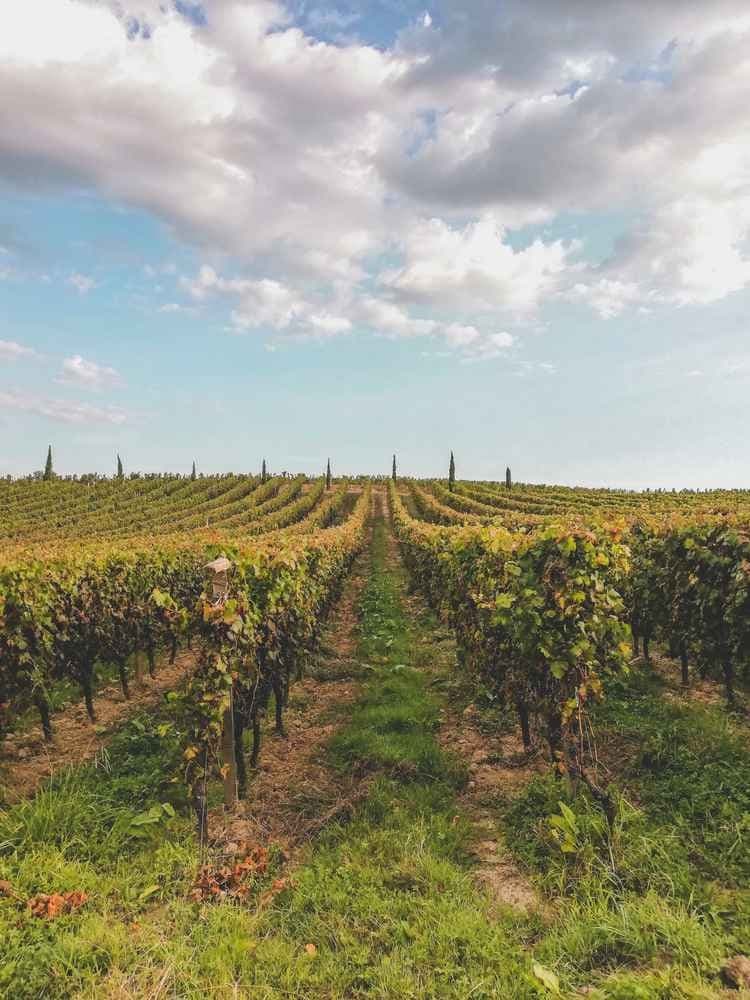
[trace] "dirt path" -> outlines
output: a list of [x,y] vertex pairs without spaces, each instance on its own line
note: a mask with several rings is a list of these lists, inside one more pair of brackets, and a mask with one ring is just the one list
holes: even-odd
[[490,895],[496,904],[528,911],[545,909],[540,896],[508,851],[498,807],[515,798],[534,776],[546,773],[548,767],[540,757],[530,757],[524,752],[520,735],[514,732],[499,735],[482,732],[480,715],[471,703],[462,711],[450,711],[445,714],[438,737],[442,747],[459,755],[467,765],[470,780],[457,801],[472,824],[475,838],[474,851],[478,864],[475,873],[477,881]]
[[[658,647],[650,652],[650,667],[641,659],[640,666],[645,669],[651,669],[665,682],[664,694],[669,700],[685,703],[693,702],[705,706],[714,706],[722,708],[726,707],[726,697],[723,683],[714,677],[701,678],[693,663],[690,667],[690,682],[688,687],[684,687],[681,682],[681,667],[679,661],[672,659],[665,650]],[[736,689],[739,702],[744,701],[746,693],[741,682],[736,680]]]
[[324,629],[320,649],[307,668],[305,678],[293,685],[285,718],[286,738],[280,738],[273,733],[271,713],[265,721],[258,770],[250,776],[247,799],[228,817],[220,807],[209,815],[209,838],[231,855],[241,844],[277,844],[289,855],[328,823],[342,816],[363,793],[354,776],[345,776],[333,772],[324,759],[325,748],[344,719],[359,690],[358,673],[359,665],[354,658],[358,635],[358,604],[369,573],[371,558],[369,540],[346,579],[342,593]]
[[185,649],[176,656],[174,664],[164,661],[158,665],[155,679],[145,675],[140,686],[131,678],[131,697],[126,701],[119,685],[112,684],[98,690],[95,696],[96,724],[90,723],[83,703],[75,703],[55,713],[52,718],[54,738],[51,743],[46,743],[38,729],[8,735],[3,745],[3,760],[0,772],[0,801],[11,803],[32,795],[45,780],[66,766],[92,759],[106,743],[113,731],[138,711],[156,705],[166,693],[177,688],[196,661],[194,653]]

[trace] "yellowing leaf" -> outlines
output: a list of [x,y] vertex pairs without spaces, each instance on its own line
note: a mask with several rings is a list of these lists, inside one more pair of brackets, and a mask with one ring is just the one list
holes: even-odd
[[559,980],[556,974],[540,964],[535,962],[532,966],[532,970],[536,978],[553,994],[559,995],[560,991],[559,984]]

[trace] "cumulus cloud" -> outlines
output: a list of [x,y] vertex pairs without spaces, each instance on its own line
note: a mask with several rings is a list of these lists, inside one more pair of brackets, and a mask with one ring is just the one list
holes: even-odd
[[34,358],[39,356],[36,351],[15,341],[0,340],[0,360],[13,361],[23,358]]
[[232,322],[236,330],[269,329],[275,331],[287,331],[298,336],[325,337],[347,332],[352,328],[350,320],[327,309],[323,301],[311,298],[302,290],[272,279],[222,278],[211,266],[203,265],[194,279],[181,278],[182,287],[196,300],[202,301],[215,294],[230,296],[238,302],[231,312]]
[[514,342],[514,337],[506,332],[486,330],[487,318],[480,329],[473,325],[445,321],[419,314],[417,306],[394,301],[391,288],[384,288],[378,296],[363,288],[355,289],[345,286],[327,298],[267,279],[224,278],[213,268],[204,264],[194,278],[181,278],[182,287],[200,302],[212,295],[226,295],[237,301],[231,312],[233,327],[236,332],[268,330],[302,339],[328,338],[360,330],[390,339],[435,337],[464,356],[492,358],[501,356]]
[[677,200],[655,212],[648,222],[632,229],[622,241],[606,266],[606,270],[640,288],[650,300],[681,306],[711,303],[750,284],[750,261],[744,245],[750,226],[750,192],[723,204],[695,198]]
[[63,384],[73,384],[96,390],[112,387],[121,384],[121,378],[119,374],[114,368],[100,365],[95,362],[84,359],[81,355],[75,355],[64,359],[62,365],[62,372],[56,381]]
[[637,283],[611,280],[593,275],[591,282],[578,282],[566,291],[564,297],[568,301],[585,303],[595,310],[602,318],[609,319],[619,315],[627,305],[640,300],[642,296]]
[[443,220],[435,218],[416,224],[404,239],[404,266],[381,275],[381,282],[402,300],[443,306],[454,311],[483,310],[503,308],[519,313],[532,311],[557,288],[569,265],[570,257],[580,248],[578,243],[564,244],[559,240],[547,245],[538,239],[524,250],[514,251],[504,239],[503,229],[492,215],[488,215],[459,229],[452,228]]
[[87,403],[49,398],[15,390],[0,390],[0,408],[7,410],[32,414],[55,421],[71,424],[109,424],[118,425],[126,422],[126,414],[116,407],[98,407]]
[[428,335],[436,331],[438,325],[435,320],[411,316],[404,308],[388,300],[371,296],[364,296],[357,304],[357,313],[362,325],[386,336],[399,337],[411,337]]
[[[438,335],[460,350],[461,329],[475,328],[483,342],[500,324],[530,320],[543,304],[562,298],[587,305],[603,317],[655,305],[682,307],[710,303],[749,285],[750,147],[742,140],[750,124],[750,18],[745,0],[619,0],[593,5],[587,0],[468,0],[460,5],[441,0],[407,26],[389,49],[345,38],[332,45],[312,35],[346,29],[349,16],[328,5],[309,7],[300,22],[282,2],[219,0],[192,10],[159,0],[25,0],[0,34],[0,180],[27,190],[88,189],[151,213],[234,277],[223,277],[209,264],[185,287],[196,304],[218,295],[227,299],[235,328],[324,338],[372,327],[388,336]],[[586,266],[585,216],[615,212],[632,221],[608,260]],[[514,230],[566,216],[584,216],[582,241],[512,240]],[[75,274],[68,280],[83,295],[94,286],[91,277]]]

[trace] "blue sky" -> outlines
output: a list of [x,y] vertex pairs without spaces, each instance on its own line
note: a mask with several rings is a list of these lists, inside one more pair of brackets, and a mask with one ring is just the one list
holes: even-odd
[[393,450],[405,475],[443,475],[453,448],[460,477],[502,478],[507,463],[522,481],[634,486],[750,486],[748,306],[750,302],[750,152],[746,147],[750,23],[740,2],[686,3],[678,18],[667,0],[603,5],[595,17],[581,0],[561,0],[552,11],[540,1],[426,6],[392,0],[367,5],[223,1],[174,7],[151,0],[116,3],[70,0],[19,0],[17,18],[0,45],[0,86],[8,97],[0,111],[0,475],[39,469],[52,442],[58,472],[113,471],[118,451],[128,471],[188,471],[194,457],[201,471],[254,470],[265,456],[273,470],[321,471],[329,454],[335,473],[388,472]]

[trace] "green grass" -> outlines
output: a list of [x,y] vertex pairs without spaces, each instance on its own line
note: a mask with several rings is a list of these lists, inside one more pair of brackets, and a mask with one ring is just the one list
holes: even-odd
[[435,736],[439,723],[440,706],[427,689],[427,676],[412,665],[414,637],[401,600],[403,582],[400,569],[386,568],[385,533],[383,523],[378,522],[373,543],[374,570],[361,602],[359,657],[367,662],[376,665],[362,697],[354,709],[349,724],[332,742],[331,760],[339,769],[363,771],[383,768],[403,779],[421,781],[460,782],[463,772],[439,748]]
[[[619,819],[611,832],[599,810],[583,795],[572,796],[569,787],[552,777],[534,780],[505,811],[508,838],[521,862],[538,875],[549,893],[566,897],[566,919],[551,929],[538,949],[539,956],[562,970],[569,982],[582,982],[587,972],[618,971],[606,979],[603,997],[712,997],[718,986],[717,973],[726,956],[750,950],[750,894],[748,890],[748,844],[750,751],[721,710],[667,701],[655,676],[639,673],[612,686],[594,721],[599,743],[620,768],[614,787],[620,798]],[[565,851],[558,835],[565,830]]]
[[[177,769],[179,738],[172,722],[140,716],[132,720],[114,738],[95,763],[63,772],[42,788],[35,798],[0,812],[0,877],[26,898],[40,892],[83,890],[90,900],[80,912],[49,923],[33,917],[12,898],[0,899],[0,995],[19,999],[68,997],[92,976],[103,973],[128,944],[128,925],[146,907],[186,892],[186,873],[193,869],[195,853],[187,819],[179,813],[183,806],[181,787],[169,780]],[[159,805],[159,820],[145,822],[147,810]]]
[[597,719],[605,740],[611,735],[635,748],[621,778],[637,797],[653,823],[672,827],[687,850],[697,875],[735,887],[750,885],[750,748],[746,729],[740,733],[723,707],[670,701],[663,697],[663,681],[646,669],[626,681],[613,685]]

